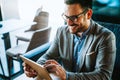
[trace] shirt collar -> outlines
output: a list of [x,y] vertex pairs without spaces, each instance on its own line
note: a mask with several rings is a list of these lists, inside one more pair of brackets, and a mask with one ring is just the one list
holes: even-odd
[[82,33],[82,38],[84,35],[85,37],[88,32],[89,32],[92,25],[92,24],[90,20],[90,25],[86,31]]

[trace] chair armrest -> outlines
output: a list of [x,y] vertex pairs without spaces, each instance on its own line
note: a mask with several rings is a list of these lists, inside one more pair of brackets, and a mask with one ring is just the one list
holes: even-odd
[[49,42],[47,43],[46,43],[30,51],[29,51],[22,56],[24,56],[35,61],[41,56],[48,50],[50,46],[50,42]]

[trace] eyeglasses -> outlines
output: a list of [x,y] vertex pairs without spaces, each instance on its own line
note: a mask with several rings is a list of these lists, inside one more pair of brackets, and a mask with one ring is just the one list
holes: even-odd
[[62,16],[65,21],[67,21],[67,19],[69,19],[73,22],[76,22],[78,18],[84,14],[86,14],[88,10],[89,9],[85,9],[83,12],[77,15],[72,16],[68,16],[63,13]]

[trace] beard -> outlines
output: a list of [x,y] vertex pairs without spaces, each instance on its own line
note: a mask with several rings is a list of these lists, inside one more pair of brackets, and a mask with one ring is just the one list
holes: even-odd
[[71,24],[73,25],[68,26],[70,33],[75,34],[83,32],[84,26],[76,24]]

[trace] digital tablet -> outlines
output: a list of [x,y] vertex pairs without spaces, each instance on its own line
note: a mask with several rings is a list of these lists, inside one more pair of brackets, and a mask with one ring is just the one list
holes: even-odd
[[46,69],[42,67],[43,66],[39,64],[21,55],[20,56],[20,57],[24,62],[30,66],[31,66],[32,70],[33,69],[38,73],[37,80],[52,80],[52,79]]

